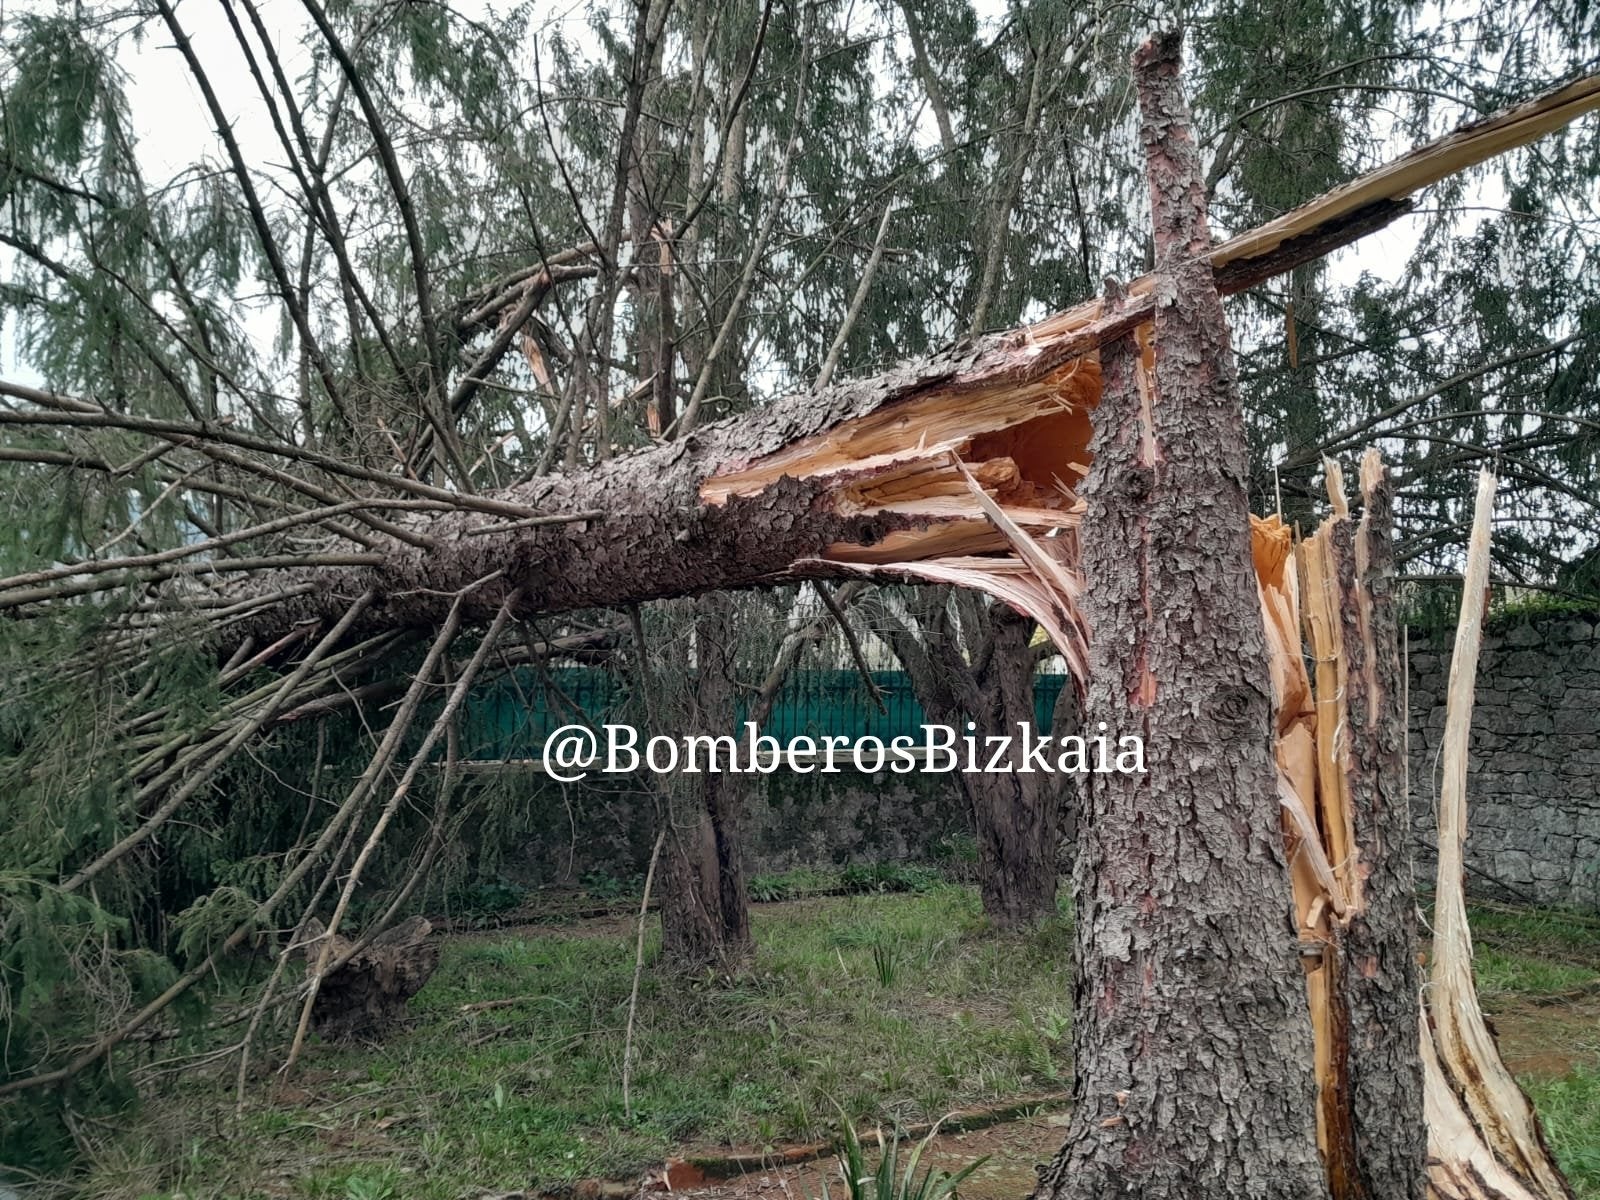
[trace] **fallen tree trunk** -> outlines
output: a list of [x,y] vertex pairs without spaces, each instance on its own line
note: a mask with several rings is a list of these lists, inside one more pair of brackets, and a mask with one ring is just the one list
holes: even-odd
[[[232,590],[235,600],[274,596],[256,612],[232,617],[232,635],[270,642],[301,622],[336,619],[352,597],[371,591],[375,599],[363,622],[372,627],[434,626],[465,588],[464,621],[488,621],[511,592],[521,589],[514,617],[632,602],[779,580],[837,575],[857,567],[900,568],[922,577],[980,586],[1015,602],[1021,589],[1041,593],[960,473],[957,458],[1019,529],[1032,534],[1074,534],[1081,510],[1076,491],[1089,463],[1089,414],[1101,394],[1097,349],[1150,320],[1158,299],[1148,275],[1128,286],[1126,303],[1109,315],[1094,301],[1022,328],[979,337],[871,378],[800,394],[578,474],[536,480],[489,497],[459,497],[456,512],[398,512],[393,523],[408,536],[376,533],[357,555],[325,552],[317,565],[257,568]],[[1600,103],[1600,76],[1579,81],[1433,142],[1209,253],[1215,287],[1226,296],[1357,240],[1408,210],[1413,191],[1569,122]],[[219,456],[279,449],[221,427],[136,419],[18,385],[0,384],[0,392],[34,403],[31,410],[0,413],[0,420],[37,425],[107,425],[214,448]],[[51,587],[0,585],[0,611],[47,602]],[[1067,611],[1051,624],[1080,673],[1085,662],[1075,614]],[[449,493],[379,476],[369,481],[448,503]],[[182,563],[162,565],[167,577],[184,573]],[[193,575],[229,565],[200,562]]]

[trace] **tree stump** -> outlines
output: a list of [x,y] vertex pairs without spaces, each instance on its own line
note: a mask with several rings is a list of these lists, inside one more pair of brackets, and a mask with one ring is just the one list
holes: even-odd
[[[379,1035],[400,1017],[407,1002],[424,986],[439,964],[439,945],[428,940],[432,925],[420,916],[415,916],[375,936],[370,942],[324,978],[312,1010],[312,1028],[325,1039],[337,1039]],[[314,918],[301,928],[296,940],[300,951],[310,957],[310,949],[327,935],[321,922]],[[335,961],[344,958],[358,942],[334,932],[332,952]]]

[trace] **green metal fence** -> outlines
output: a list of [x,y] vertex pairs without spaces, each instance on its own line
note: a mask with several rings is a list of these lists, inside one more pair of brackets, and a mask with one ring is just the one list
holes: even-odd
[[[467,755],[478,760],[537,759],[546,738],[554,729],[577,722],[595,727],[624,718],[628,698],[625,688],[612,674],[592,668],[568,667],[538,672],[524,667],[475,690],[465,708],[463,740]],[[872,671],[885,710],[881,711],[873,701],[858,672],[850,670],[799,670],[791,673],[760,732],[786,746],[799,737],[837,736],[852,739],[871,735],[886,741],[901,735],[917,736],[927,719],[904,671]],[[1047,730],[1065,675],[1040,673],[1034,681],[1035,727]],[[731,734],[742,731],[745,717],[742,706]]]

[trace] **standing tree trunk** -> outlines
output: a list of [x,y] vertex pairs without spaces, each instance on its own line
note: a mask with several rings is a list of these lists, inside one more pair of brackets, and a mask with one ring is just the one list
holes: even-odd
[[[1019,725],[1036,723],[1034,688],[1037,658],[1032,642],[1036,621],[1000,601],[963,606],[960,633],[949,624],[950,592],[925,588],[914,631],[876,599],[869,607],[876,632],[887,641],[906,670],[918,702],[929,720],[953,728],[957,737],[976,737],[980,755],[987,760],[986,737],[1003,736],[1011,738],[1010,772],[955,772],[955,778],[970,809],[978,852],[978,881],[984,912],[996,929],[1011,930],[1033,925],[1057,912],[1058,865],[1065,797],[1073,785],[1069,776],[1022,769]],[[1064,734],[1070,704],[1057,704],[1054,734]]]
[[[985,913],[996,927],[1009,930],[1033,925],[1057,913],[1057,881],[1065,778],[1040,771],[984,772],[958,775],[972,807],[979,854],[979,888]],[[1037,624],[1001,603],[989,605],[990,642],[986,678],[980,679],[981,711],[972,714],[980,747],[985,736],[1001,735],[1012,739],[1014,768],[1027,765],[1016,760],[1020,724],[1035,724],[1035,657],[1030,641]]]
[[1075,877],[1078,919],[1074,1108],[1066,1144],[1041,1180],[1040,1200],[1312,1198],[1329,1194],[1315,1137],[1316,1079],[1279,820],[1268,665],[1248,531],[1245,435],[1224,317],[1207,258],[1210,247],[1200,163],[1178,77],[1178,39],[1165,35],[1144,45],[1134,59],[1149,167],[1157,266],[1153,352],[1128,337],[1106,348],[1082,550],[1092,639],[1088,726],[1103,720],[1114,734],[1142,734],[1149,773],[1089,775]]
[[[696,774],[677,772],[664,781],[667,838],[663,848],[662,933],[664,955],[674,966],[726,970],[737,966],[751,950],[750,920],[743,861],[738,780],[729,774],[703,769]],[[699,597],[692,606],[695,656],[683,733],[718,737],[734,731],[736,717],[732,678],[736,636],[731,618],[731,601],[724,593]]]

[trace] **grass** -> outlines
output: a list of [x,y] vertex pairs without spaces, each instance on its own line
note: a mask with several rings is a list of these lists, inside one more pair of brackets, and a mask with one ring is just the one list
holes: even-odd
[[[295,1078],[277,1093],[259,1080],[235,1121],[231,1069],[180,1073],[118,1133],[105,1133],[78,1194],[85,1197],[291,1198],[295,1200],[446,1200],[592,1177],[626,1178],[686,1147],[763,1147],[831,1135],[841,1120],[916,1123],[960,1107],[1064,1089],[1068,1083],[1071,927],[1064,916],[1025,936],[995,937],[969,888],[927,883],[923,890],[817,897],[755,911],[756,957],[737,979],[676,977],[648,969],[643,977],[633,1072],[633,1120],[625,1120],[620,1089],[622,1032],[634,962],[628,922],[577,924],[536,936],[512,930],[452,938],[432,983],[412,1001],[413,1022],[378,1046],[312,1045]],[[1527,1003],[1600,980],[1592,962],[1600,935],[1581,921],[1474,911],[1485,1004],[1536,1025],[1569,1054],[1567,1073],[1524,1077],[1581,1200],[1600,1200],[1600,1039],[1569,1035],[1559,1023],[1589,1014]]]
[[[1485,1011],[1498,1020],[1503,1050],[1524,1023],[1537,1031],[1522,1038],[1528,1051],[1545,1051],[1550,1065],[1571,1064],[1563,1074],[1521,1072],[1517,1078],[1536,1106],[1549,1144],[1579,1200],[1600,1200],[1600,994],[1593,991],[1600,983],[1600,919],[1591,914],[1480,904],[1470,909],[1476,980]],[[1584,1004],[1581,998],[1586,991],[1596,998]],[[1560,1003],[1571,996],[1579,1003]]]
[[1579,1066],[1563,1077],[1554,1079],[1526,1078],[1522,1081],[1540,1115],[1548,1141],[1579,1200],[1592,1200],[1600,1195],[1600,1066]]
[[1505,948],[1522,955],[1532,955],[1564,961],[1600,971],[1600,915],[1555,909],[1531,909],[1484,903],[1473,905],[1469,915],[1475,943],[1480,948]]
[[1469,918],[1473,936],[1475,973],[1479,994],[1486,1008],[1491,1010],[1503,999],[1558,995],[1594,981],[1600,972],[1600,920],[1593,915],[1559,910],[1536,910],[1482,903],[1470,907]]
[[[772,1144],[827,1136],[839,1119],[924,1121],[956,1107],[1061,1089],[1068,1050],[1070,926],[1060,919],[1027,936],[999,938],[987,934],[976,898],[968,889],[944,886],[917,893],[856,895],[807,901],[754,914],[757,953],[750,970],[736,980],[675,978],[645,971],[633,1071],[633,1121],[625,1121],[620,1089],[621,1045],[633,964],[632,941],[616,924],[600,937],[576,929],[546,936],[485,935],[448,942],[439,972],[412,1003],[413,1025],[375,1047],[315,1046],[291,1086],[275,1101],[258,1084],[232,1137],[217,1136],[231,1121],[231,1080],[199,1074],[168,1087],[84,1190],[86,1195],[138,1195],[132,1181],[159,1195],[446,1198],[596,1176],[627,1177],[686,1144]],[[462,1012],[463,1005],[509,1000],[505,1007]]]

